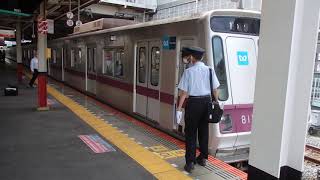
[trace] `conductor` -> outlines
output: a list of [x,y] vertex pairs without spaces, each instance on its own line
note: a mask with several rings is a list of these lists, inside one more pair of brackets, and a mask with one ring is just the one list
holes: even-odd
[[[194,168],[194,164],[198,164],[202,166],[206,166],[206,161],[208,158],[208,131],[209,133],[208,124],[208,104],[211,100],[210,78],[209,67],[205,65],[202,61],[205,50],[201,48],[197,47],[186,47],[182,49],[182,58],[184,63],[188,63],[192,66],[185,70],[180,81],[178,86],[180,95],[180,97],[176,114],[178,123],[182,118],[182,107],[185,100],[188,97],[186,104],[185,111],[185,134],[186,152],[185,156],[186,164],[184,167],[185,170],[190,173]],[[217,89],[220,84],[217,78],[214,70],[212,68],[212,77],[213,93],[216,99],[218,99],[218,93]],[[197,132],[198,134],[198,139],[200,147],[200,155],[196,158],[196,148]]]

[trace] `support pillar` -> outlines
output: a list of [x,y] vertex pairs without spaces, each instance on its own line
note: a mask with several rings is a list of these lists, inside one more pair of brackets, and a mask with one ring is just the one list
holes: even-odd
[[320,0],[266,0],[262,2],[262,18],[260,34],[260,42],[256,81],[254,105],[254,118],[251,137],[251,143],[249,159],[248,180],[254,180],[275,179],[290,180],[301,179],[304,163],[304,159],[305,141],[307,130],[308,109],[310,98],[317,39],[319,24],[319,16]]
[[17,74],[18,82],[21,82],[22,81],[23,71],[22,56],[21,39],[21,23],[19,22],[17,22],[16,27],[16,52],[17,68]]
[[[47,42],[47,37],[46,33],[39,33],[38,31],[37,54],[38,52],[39,64],[38,85],[38,110],[46,110],[48,109],[47,104],[47,62],[46,58]],[[45,8],[45,1],[42,1],[40,5],[40,14],[38,20],[44,20],[46,19]]]

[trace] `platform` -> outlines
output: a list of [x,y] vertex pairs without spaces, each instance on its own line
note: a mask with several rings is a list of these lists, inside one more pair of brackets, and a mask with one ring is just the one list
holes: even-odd
[[[8,97],[0,96],[0,109],[1,117],[0,133],[1,137],[0,154],[0,168],[5,171],[0,171],[0,179],[100,179],[104,178],[121,179],[206,179],[214,180],[230,179],[246,179],[246,173],[210,156],[208,166],[202,167],[197,165],[191,175],[183,170],[184,162],[184,142],[174,138],[102,103],[56,81],[50,79],[48,85],[48,103],[50,107],[50,111],[40,112],[36,111],[36,88],[26,88],[26,82],[20,85],[20,94],[16,97]],[[94,147],[88,147],[78,135],[95,135],[111,146],[116,151],[95,153]],[[0,89],[15,82],[15,70],[7,66],[1,65],[0,69],[2,77],[0,81]]]

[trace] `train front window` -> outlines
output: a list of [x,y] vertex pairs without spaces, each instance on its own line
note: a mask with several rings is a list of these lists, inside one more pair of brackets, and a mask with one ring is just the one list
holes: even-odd
[[229,33],[238,34],[247,34],[257,36],[259,36],[260,26],[260,19],[254,18],[237,17],[223,16],[219,16],[215,17],[211,17],[210,24],[212,31],[217,32]]
[[220,83],[219,90],[219,100],[224,101],[226,101],[228,98],[228,91],[227,78],[226,71],[224,54],[223,47],[222,39],[218,36],[214,36],[212,40],[213,53],[213,57],[214,65],[215,72]]

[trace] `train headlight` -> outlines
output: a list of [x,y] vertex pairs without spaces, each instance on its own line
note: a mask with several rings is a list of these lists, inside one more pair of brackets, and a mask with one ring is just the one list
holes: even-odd
[[233,130],[233,126],[232,119],[230,114],[224,114],[221,119],[220,124],[220,129],[221,133],[223,133],[232,132]]

